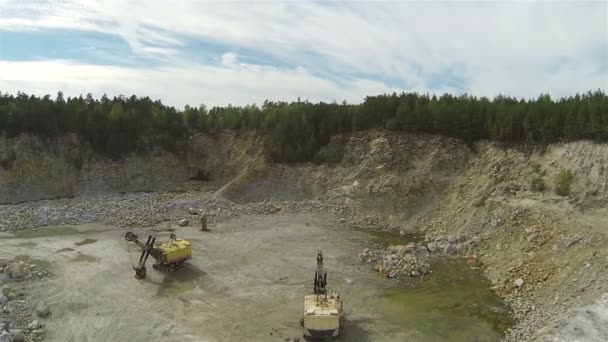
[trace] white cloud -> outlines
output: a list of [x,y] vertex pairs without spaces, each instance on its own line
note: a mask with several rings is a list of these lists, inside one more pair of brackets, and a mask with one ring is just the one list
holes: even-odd
[[235,53],[224,53],[221,57],[221,64],[226,67],[233,67],[236,65],[238,57],[237,56]]
[[149,96],[154,99],[161,99],[166,103],[179,106],[205,104],[213,106],[230,104],[241,105],[255,103],[261,104],[264,99],[292,101],[299,97],[313,101],[340,101],[359,102],[368,94],[398,91],[379,82],[357,79],[342,85],[314,76],[303,68],[285,69],[243,63],[225,66],[189,65],[178,67],[168,66],[150,69],[140,69],[123,67],[80,64],[72,61],[53,60],[46,61],[11,62],[0,61],[0,79],[2,86],[2,91],[14,93],[22,91],[39,95],[55,94],[59,88],[68,96],[77,96],[90,91],[96,98],[107,92],[108,96],[127,95]]
[[[127,41],[135,54],[160,58],[165,66],[149,72],[156,74],[175,68],[179,71],[191,66],[206,75],[212,70],[222,70],[221,76],[234,81],[234,90],[223,80],[213,80],[225,85],[223,95],[208,89],[222,99],[254,97],[234,93],[250,80],[230,78],[234,75],[260,78],[262,84],[275,72],[284,76],[289,74],[289,81],[301,89],[303,83],[318,82],[333,83],[310,74],[331,74],[332,80],[356,73],[404,81],[409,90],[444,90],[443,86],[431,87],[432,80],[449,69],[464,78],[464,88],[457,90],[478,95],[492,96],[501,93],[518,96],[533,97],[544,91],[559,97],[594,88],[608,88],[608,2],[434,2],[287,2],[255,3],[184,1],[121,0],[83,1],[75,0],[52,1],[10,0],[0,2],[0,30],[14,30],[60,28],[90,30],[117,35]],[[287,64],[303,67],[284,70],[248,65],[242,70],[235,69],[239,64],[237,56],[225,50],[220,62],[223,68],[195,65],[180,58],[179,52],[186,39],[204,40],[246,49],[275,57]],[[365,95],[388,87],[373,81],[368,90],[361,89]],[[275,87],[261,88],[281,95],[291,86]],[[273,99],[274,94],[251,89],[250,94]],[[361,77],[349,84],[360,84],[353,91],[365,86]],[[347,95],[340,89],[345,98],[360,98],[361,94]],[[563,59],[569,62],[558,66]],[[304,77],[301,82],[294,77]]]

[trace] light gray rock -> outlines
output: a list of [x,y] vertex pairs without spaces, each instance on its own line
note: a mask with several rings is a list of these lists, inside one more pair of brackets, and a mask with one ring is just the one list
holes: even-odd
[[523,286],[524,282],[525,281],[521,278],[519,278],[514,281],[515,286],[519,287]]
[[454,235],[450,234],[451,235],[448,235],[447,239],[448,243],[452,244],[455,243],[456,243],[456,237]]
[[194,208],[189,208],[188,211],[189,214],[192,215],[198,215],[199,211],[198,209]]
[[531,242],[535,240],[538,236],[536,233],[531,233],[533,234],[528,235],[526,239],[527,239],[528,242]]
[[34,320],[30,322],[27,327],[30,330],[34,330],[40,328],[40,324],[38,320]]
[[4,294],[0,293],[0,306],[4,306],[8,301],[8,299]]
[[476,235],[472,237],[470,241],[473,246],[479,246],[481,243],[481,237],[477,235]]
[[443,250],[446,255],[454,255],[456,252],[456,248],[454,244],[453,243],[449,243],[445,245],[444,250]]
[[187,219],[182,219],[178,221],[178,225],[181,227],[184,227],[188,225],[189,224],[189,220]]
[[45,302],[44,301],[40,301],[36,306],[35,309],[36,313],[39,317],[44,318],[49,316],[51,312],[49,305]]

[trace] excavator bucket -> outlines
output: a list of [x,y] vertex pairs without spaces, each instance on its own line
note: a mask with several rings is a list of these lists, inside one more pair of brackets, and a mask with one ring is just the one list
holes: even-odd
[[150,253],[153,249],[156,238],[151,236],[149,236],[143,248],[142,249],[142,253],[140,257],[138,265],[134,267],[135,273],[135,278],[142,279],[146,277],[147,273],[146,269],[145,264]]

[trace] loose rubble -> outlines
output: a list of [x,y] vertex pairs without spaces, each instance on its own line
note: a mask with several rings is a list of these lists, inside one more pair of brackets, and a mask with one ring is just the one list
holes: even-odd
[[367,248],[360,253],[358,257],[361,262],[365,262],[370,264],[374,264],[374,270],[383,276],[398,279],[405,276],[416,277],[421,277],[431,272],[430,267],[429,255],[428,251],[419,248],[413,243],[406,245],[392,245],[383,250],[371,250]]
[[15,342],[24,341],[42,341],[45,336],[45,327],[43,323],[38,320],[32,318],[33,312],[37,312],[41,318],[47,318],[51,313],[50,307],[46,304],[42,304],[34,310],[25,291],[17,291],[13,286],[3,285],[0,297],[5,299],[0,301],[0,334],[0,341],[11,341]]

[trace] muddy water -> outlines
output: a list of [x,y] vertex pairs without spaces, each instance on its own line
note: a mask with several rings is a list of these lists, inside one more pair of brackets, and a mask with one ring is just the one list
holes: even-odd
[[[475,271],[459,260],[438,260],[432,263],[433,274],[423,279],[405,278],[398,281],[388,280],[394,282],[393,286],[385,290],[378,307],[385,319],[406,328],[415,330],[426,339],[434,341],[499,341],[508,327],[514,324],[509,308],[489,289],[491,284],[479,271]],[[404,236],[391,232],[376,231],[371,233],[373,243],[380,248],[393,244],[406,244],[413,241],[418,241],[421,237],[408,235]]]

